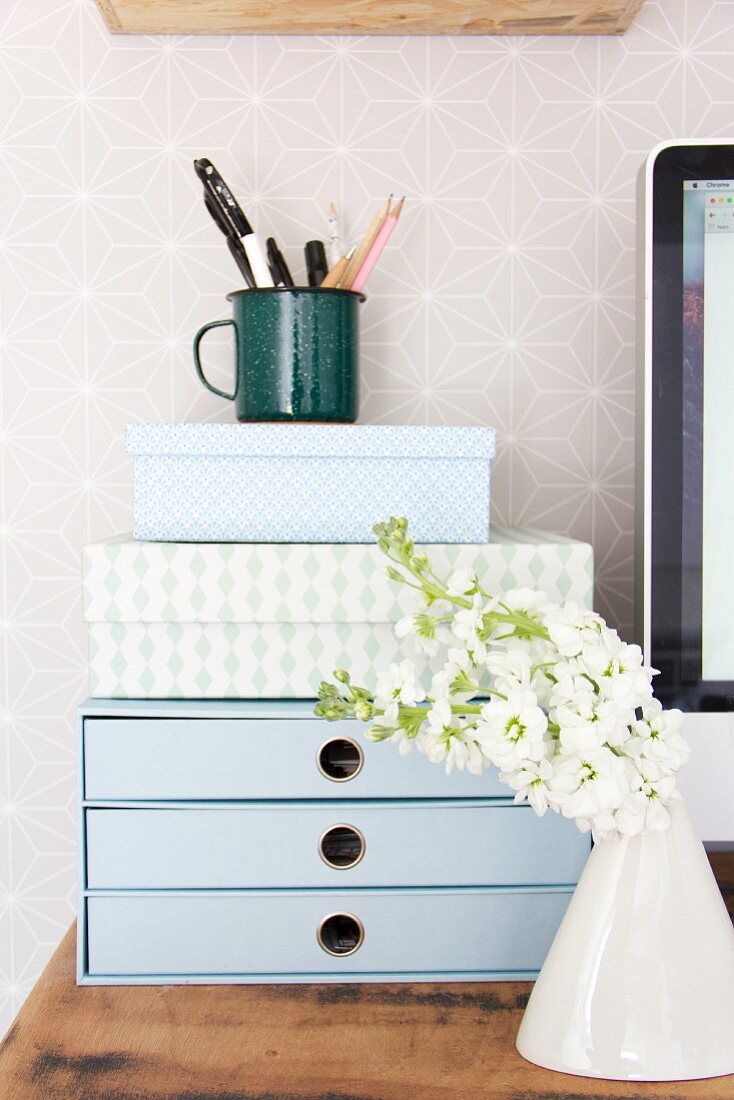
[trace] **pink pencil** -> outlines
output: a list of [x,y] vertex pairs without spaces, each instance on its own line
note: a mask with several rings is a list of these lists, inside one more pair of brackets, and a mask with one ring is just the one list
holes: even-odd
[[404,196],[393,210],[387,215],[381,228],[373,244],[351,283],[349,289],[353,291],[361,291],[366,283],[379,257],[391,235],[400,216],[405,199]]

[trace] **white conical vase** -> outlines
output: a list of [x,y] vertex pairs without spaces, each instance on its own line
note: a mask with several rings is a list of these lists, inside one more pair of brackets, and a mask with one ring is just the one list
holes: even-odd
[[684,801],[672,807],[672,825],[664,832],[600,843],[594,847],[530,998],[517,1038],[517,1048],[524,1058],[542,1067],[583,1076],[622,1080],[682,1080],[734,1074],[734,929]]

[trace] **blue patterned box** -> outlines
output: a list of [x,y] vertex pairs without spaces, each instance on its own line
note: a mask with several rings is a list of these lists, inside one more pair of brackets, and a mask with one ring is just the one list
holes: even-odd
[[393,515],[408,516],[412,538],[420,542],[483,543],[489,536],[490,463],[495,454],[495,433],[491,428],[399,426],[271,425],[138,423],[128,426],[125,446],[134,459],[134,535],[140,540],[195,542],[273,542],[373,543],[372,524]]

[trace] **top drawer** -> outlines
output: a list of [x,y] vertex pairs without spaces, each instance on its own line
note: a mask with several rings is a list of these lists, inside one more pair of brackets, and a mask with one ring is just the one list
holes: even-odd
[[416,752],[399,760],[395,746],[369,743],[364,737],[362,724],[352,721],[329,723],[317,718],[309,719],[189,719],[183,718],[85,718],[83,723],[84,797],[87,801],[130,800],[197,800],[290,799],[507,797],[508,792],[493,770],[477,776],[458,771],[447,777],[442,766],[433,764]]

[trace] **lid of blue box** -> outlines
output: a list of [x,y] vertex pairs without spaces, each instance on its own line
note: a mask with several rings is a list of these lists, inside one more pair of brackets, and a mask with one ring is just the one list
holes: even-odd
[[133,455],[257,456],[348,457],[476,458],[488,461],[495,456],[495,431],[484,427],[355,425],[179,423],[134,423],[126,428],[126,450]]

